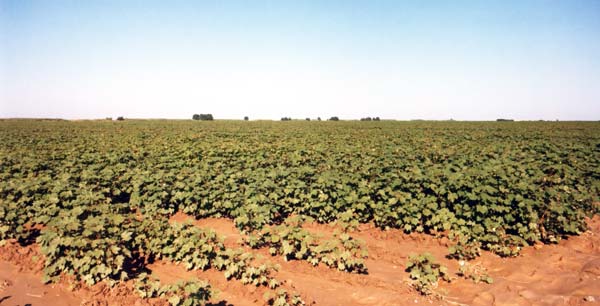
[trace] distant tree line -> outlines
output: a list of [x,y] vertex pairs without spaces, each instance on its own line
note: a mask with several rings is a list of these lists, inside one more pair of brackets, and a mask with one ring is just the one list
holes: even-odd
[[[210,121],[214,120],[213,114],[193,114],[192,118],[193,120]],[[361,121],[380,121],[380,117],[367,117],[359,119]],[[340,121],[339,116],[333,116],[326,120],[331,121]],[[290,117],[283,117],[279,120],[284,121],[291,121],[294,120]],[[497,119],[497,121],[515,121],[512,119]],[[121,121],[125,120],[124,116],[120,116],[115,119]],[[249,117],[244,115],[243,120],[245,121],[249,121]],[[311,118],[307,117],[306,116],[305,121],[311,121]],[[112,117],[106,117],[105,120],[112,120]],[[317,117],[316,120],[321,121],[321,117]]]
[[500,118],[495,121],[500,122],[511,122],[515,120],[513,119],[508,119]]
[[[338,121],[340,120],[339,117],[335,116],[328,118],[328,121]],[[283,117],[279,120],[284,121],[290,121],[293,119],[290,117]],[[307,117],[306,119],[305,117],[305,121],[311,121],[311,119]],[[321,118],[319,117],[317,117],[316,121],[321,121]]]
[[[214,120],[213,115],[211,114],[194,114],[192,118],[194,120]],[[360,121],[381,121],[380,117],[363,117],[365,118],[360,118]],[[337,116],[333,116],[326,120],[329,121],[340,121],[340,118]],[[290,117],[281,117],[280,121],[291,121],[294,120]],[[245,121],[249,121],[249,117],[244,115],[243,120]],[[308,121],[314,120],[308,117],[307,117],[303,120]],[[317,117],[315,120],[318,121],[322,121],[321,117]],[[504,120],[509,121],[506,119],[498,119],[498,121],[502,121]],[[296,120],[300,120],[302,119],[298,119]]]
[[214,120],[213,115],[211,114],[194,114],[192,118],[194,120],[210,121]]
[[378,117],[372,117],[374,118],[368,117],[364,117],[366,118],[361,118],[360,121],[380,121],[380,118]]

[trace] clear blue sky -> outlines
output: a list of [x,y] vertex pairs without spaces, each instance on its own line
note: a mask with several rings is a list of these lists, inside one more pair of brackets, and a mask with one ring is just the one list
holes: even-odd
[[120,115],[143,118],[190,118],[193,113],[211,113],[217,118],[279,118],[286,115],[294,118],[338,116],[345,119],[373,116],[397,119],[435,119],[492,120],[497,118],[583,120],[600,120],[600,1],[483,1],[128,1],[51,1],[0,0],[0,117],[100,118]]

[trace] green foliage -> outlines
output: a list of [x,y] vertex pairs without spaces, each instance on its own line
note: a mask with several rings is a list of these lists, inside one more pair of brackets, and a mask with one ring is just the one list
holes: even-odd
[[463,235],[459,234],[451,233],[450,237],[454,239],[455,244],[450,246],[448,249],[449,253],[447,257],[462,260],[471,260],[477,258],[480,254],[481,247],[480,242],[471,240],[470,237]]
[[[156,259],[162,258],[182,264],[188,269],[203,269],[214,268],[223,272],[227,279],[239,279],[242,283],[277,289],[281,283],[272,276],[277,267],[267,264],[254,265],[255,257],[251,253],[225,248],[214,231],[197,228],[189,223],[170,225],[165,218],[149,218],[139,221],[126,211],[127,206],[120,204],[104,204],[61,211],[60,216],[48,224],[48,228],[38,239],[42,247],[42,251],[46,257],[45,273],[47,281],[54,281],[63,273],[71,274],[90,285],[105,280],[123,280],[129,278],[135,259],[143,261],[144,257]],[[196,305],[196,298],[188,291],[185,299],[178,299],[179,295],[170,297],[169,301],[176,305]],[[162,296],[179,288],[166,291],[150,284],[147,290],[154,289],[145,295],[152,296]],[[179,287],[186,289],[194,284],[185,283]]]
[[305,303],[298,294],[292,294],[288,293],[285,289],[280,289],[274,294],[271,292],[266,292],[264,298],[268,305],[279,306],[300,306],[305,305]]
[[278,267],[266,264],[262,264],[257,266],[252,264],[255,258],[251,253],[247,253],[240,249],[237,250],[227,249],[220,253],[215,262],[215,268],[224,272],[225,277],[228,279],[238,279],[244,284],[251,284],[257,286],[265,286],[274,289],[278,287],[280,283],[270,275],[279,268]]
[[[181,263],[192,269],[218,268],[229,277],[250,284],[277,288],[280,284],[269,275],[274,267],[253,264],[252,256],[242,251],[226,249],[215,234],[189,225],[169,225],[167,219],[178,211],[198,217],[229,217],[244,234],[250,234],[249,244],[273,249],[272,254],[356,272],[364,271],[364,248],[349,234],[361,223],[373,223],[382,229],[393,228],[436,235],[450,235],[454,241],[448,256],[460,259],[473,259],[484,249],[505,256],[515,256],[523,246],[540,242],[554,243],[569,235],[577,235],[586,230],[585,217],[599,213],[600,175],[600,122],[516,122],[510,123],[482,122],[313,122],[217,121],[205,124],[189,121],[142,120],[73,122],[58,121],[1,120],[0,129],[0,240],[15,239],[25,245],[37,238],[46,257],[46,274],[51,281],[64,272],[90,283],[131,278],[142,270],[144,261],[159,257]],[[320,223],[337,223],[341,230],[330,239],[321,239],[291,221],[290,216],[307,216]]]
[[265,286],[273,289],[279,287],[279,281],[273,278],[272,273],[276,271],[278,267],[267,264],[257,265],[253,263],[255,258],[251,253],[247,253],[240,249],[236,250],[225,247],[214,231],[202,229],[194,226],[190,223],[181,224],[177,223],[171,225],[165,222],[161,223],[155,221],[144,222],[144,231],[136,239],[141,248],[157,258],[163,258],[183,264],[188,270],[205,270],[212,267],[224,272],[226,279],[238,279],[244,284],[251,284],[257,286]]
[[445,281],[451,281],[446,267],[441,265],[435,261],[435,258],[429,253],[424,253],[419,255],[414,254],[410,255],[406,265],[406,272],[409,272],[410,277],[413,281],[413,287],[419,292],[424,295],[428,295],[433,293],[433,289],[437,286],[438,281],[440,278]]
[[188,270],[197,269],[208,269],[221,252],[225,249],[222,243],[218,238],[214,231],[197,228],[190,223],[186,223],[182,224],[178,223],[171,225],[165,221],[161,222],[156,220],[149,220],[143,223],[144,230],[137,238],[137,242],[148,252],[158,258],[165,258],[175,262],[182,262]]
[[186,281],[179,281],[176,283],[168,285],[162,285],[158,279],[152,278],[145,273],[143,273],[138,276],[134,287],[139,296],[143,298],[162,298],[168,301],[170,305],[177,306],[194,306],[205,305],[213,295],[211,287],[207,282],[194,279]]
[[287,260],[297,259],[307,261],[313,265],[317,265],[322,263],[329,267],[335,268],[342,271],[361,273],[366,273],[367,269],[363,261],[367,256],[367,251],[362,242],[353,238],[346,233],[335,232],[332,240],[324,240],[317,236],[302,228],[301,225],[305,218],[301,217],[291,217],[286,219],[284,223],[280,225],[269,227],[265,227],[260,231],[251,234],[247,240],[247,244],[253,248],[257,248],[268,247],[271,255],[281,255]]
[[63,273],[74,275],[77,280],[83,280],[87,285],[92,285],[103,280],[123,280],[129,278],[127,266],[134,264],[136,250],[132,235],[135,233],[137,221],[128,214],[128,209],[126,205],[98,203],[98,204],[86,206],[82,205],[69,210],[62,210],[57,217],[53,219],[47,224],[48,228],[38,237],[42,253],[46,256],[45,267],[45,282],[55,281]]
[[18,241],[22,241],[26,240],[30,236],[30,232],[26,229],[26,225],[30,220],[27,214],[23,214],[19,207],[16,203],[7,201],[0,199],[0,220],[3,220],[0,224],[0,240],[11,239],[17,239]]
[[342,231],[345,233],[352,231],[354,231],[358,229],[359,224],[358,220],[355,219],[353,210],[348,210],[348,211],[341,213],[337,216],[337,222],[336,220],[337,225],[341,227]]

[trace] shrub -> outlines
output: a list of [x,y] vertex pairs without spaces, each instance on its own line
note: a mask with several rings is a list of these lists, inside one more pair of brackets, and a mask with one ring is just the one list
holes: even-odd
[[480,255],[481,243],[478,241],[473,240],[469,237],[465,235],[451,233],[451,238],[454,238],[455,244],[448,247],[449,253],[447,257],[450,258],[462,260],[470,260],[474,259]]
[[420,255],[411,255],[408,260],[406,269],[405,271],[410,273],[410,277],[413,281],[413,287],[419,292],[424,295],[428,295],[431,294],[433,289],[437,284],[439,278],[449,282],[450,280],[446,267],[441,265],[435,261],[435,258],[429,253],[424,253]]
[[213,295],[210,285],[205,281],[201,281],[197,279],[193,279],[186,281],[178,281],[177,283],[168,285],[162,285],[158,279],[149,277],[146,273],[141,273],[134,286],[135,289],[139,296],[143,298],[161,298],[167,300],[170,305],[205,305],[206,303]]
[[298,294],[292,294],[288,293],[285,289],[280,289],[274,294],[270,292],[267,292],[263,295],[267,305],[280,306],[298,306],[305,305],[305,303]]
[[194,114],[192,118],[194,120],[210,121],[214,120],[213,115],[211,114]]

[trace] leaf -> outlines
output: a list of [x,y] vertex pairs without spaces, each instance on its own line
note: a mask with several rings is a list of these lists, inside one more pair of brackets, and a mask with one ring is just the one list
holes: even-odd
[[171,305],[175,306],[180,305],[181,299],[181,297],[177,295],[174,295],[168,299],[168,301]]
[[132,234],[132,232],[126,231],[121,234],[121,238],[125,241],[127,241],[131,240]]

